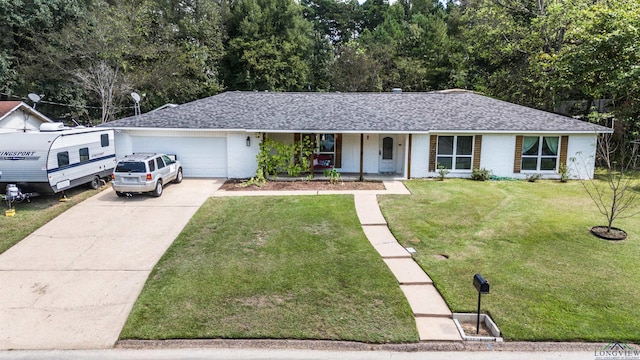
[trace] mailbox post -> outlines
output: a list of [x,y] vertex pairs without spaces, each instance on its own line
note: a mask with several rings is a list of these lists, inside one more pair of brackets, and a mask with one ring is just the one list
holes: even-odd
[[477,329],[476,334],[479,334],[480,315],[481,307],[481,294],[488,294],[490,290],[490,286],[488,282],[483,278],[481,274],[475,273],[473,280],[473,286],[477,289],[478,293],[478,302],[477,325]]

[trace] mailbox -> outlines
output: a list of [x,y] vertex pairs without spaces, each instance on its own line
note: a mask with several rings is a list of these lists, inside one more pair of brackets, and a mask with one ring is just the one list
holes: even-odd
[[479,273],[475,273],[473,280],[473,286],[477,289],[478,293],[478,298],[477,327],[476,334],[479,334],[480,321],[481,299],[481,294],[488,294],[490,289],[489,283]]
[[479,274],[475,274],[473,280],[473,284],[477,290],[480,294],[488,294],[490,290],[490,286],[488,282]]

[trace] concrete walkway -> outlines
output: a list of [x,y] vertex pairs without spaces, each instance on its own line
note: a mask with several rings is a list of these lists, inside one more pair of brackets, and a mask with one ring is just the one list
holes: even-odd
[[[0,258],[0,349],[93,349],[112,348],[150,272],[157,262],[200,206],[223,184],[224,180],[204,179],[185,179],[181,185],[167,185],[162,196],[158,198],[143,195],[130,198],[118,198],[112,190],[107,189],[69,209],[2,254]],[[19,210],[14,220],[20,221]]]
[[413,311],[421,341],[458,341],[462,340],[453,320],[452,313],[429,277],[413,259],[410,253],[400,245],[390,231],[378,205],[376,194],[355,194],[355,207],[365,234],[397,279]]
[[213,196],[268,196],[301,195],[350,194],[354,195],[355,207],[365,234],[395,276],[413,311],[421,341],[461,341],[462,339],[453,320],[452,313],[428,276],[414,260],[409,252],[399,244],[388,228],[386,221],[380,210],[377,200],[377,194],[411,194],[401,181],[384,181],[386,190],[318,191],[217,191]]
[[286,191],[282,190],[264,191],[257,190],[245,191],[240,191],[236,190],[232,191],[218,190],[213,196],[221,197],[238,196],[276,196],[299,195],[318,195],[341,194],[367,195],[386,194],[410,194],[402,182],[398,181],[384,181],[385,190],[300,190]]

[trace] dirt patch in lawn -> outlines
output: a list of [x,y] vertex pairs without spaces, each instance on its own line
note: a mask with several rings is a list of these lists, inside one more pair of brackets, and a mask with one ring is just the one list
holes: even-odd
[[252,185],[245,185],[246,180],[235,179],[224,182],[226,183],[220,189],[228,191],[277,191],[300,190],[385,190],[383,182],[367,181],[347,181],[335,183],[331,183],[328,181],[319,180],[303,181],[269,181],[262,186]]
[[480,323],[479,333],[476,333],[477,329],[477,324],[475,323],[462,323],[459,325],[461,325],[466,336],[493,336],[490,332],[488,328],[483,322]]

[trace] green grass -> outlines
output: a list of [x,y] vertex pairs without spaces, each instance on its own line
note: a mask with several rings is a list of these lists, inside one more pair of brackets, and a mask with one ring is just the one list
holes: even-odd
[[315,196],[311,197],[281,197],[211,198],[201,207],[152,272],[121,334],[122,339],[221,338],[322,339],[359,341],[371,343],[417,342],[418,336],[411,310],[395,279],[364,235],[355,212],[352,196]]
[[[523,182],[481,182],[448,179],[444,182],[417,180],[405,182],[413,196],[383,196],[379,202],[392,231],[403,245],[417,249],[416,259],[430,276],[454,312],[476,312],[478,295],[472,284],[473,273],[481,273],[491,284],[491,293],[483,296],[482,309],[490,314],[508,340],[599,341],[640,342],[640,319],[637,315],[640,308],[640,225],[638,217],[618,221],[613,224],[628,232],[627,241],[611,242],[598,239],[589,233],[590,226],[607,224],[578,182],[560,183],[555,181]],[[448,255],[448,260],[438,260],[438,254]]]
[[[59,202],[60,194],[44,195],[32,198],[29,202],[25,201],[12,205],[16,212],[15,217],[5,217],[5,212],[8,208],[6,202],[0,199],[0,253],[5,251],[23,239],[34,231],[74,205],[89,197],[94,195],[101,190],[92,190],[82,186],[66,191],[66,193],[72,201],[64,202]],[[4,195],[5,188],[0,189]]]

